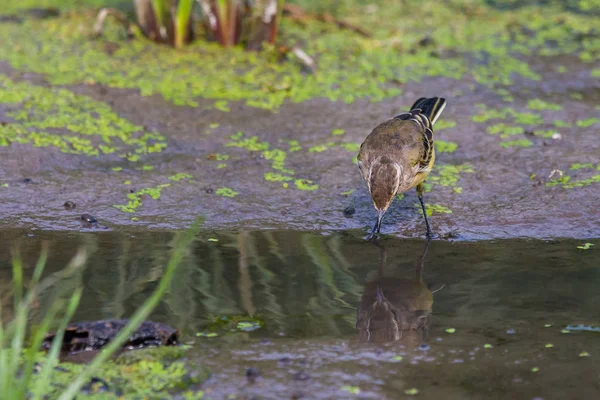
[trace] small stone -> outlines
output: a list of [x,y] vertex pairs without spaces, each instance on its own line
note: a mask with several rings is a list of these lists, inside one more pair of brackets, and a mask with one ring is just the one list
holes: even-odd
[[248,383],[253,384],[260,378],[261,374],[258,368],[251,367],[246,370],[246,377],[248,381]]
[[356,211],[354,206],[350,205],[351,206],[348,206],[343,210],[344,216],[348,218],[352,217],[355,213]]
[[30,178],[24,178],[23,180],[22,178],[22,183],[29,184],[27,183],[32,183],[32,179]]
[[63,205],[65,209],[70,210],[75,209],[77,204],[71,201],[66,201]]
[[97,223],[97,219],[93,216],[89,214],[82,214],[81,216],[81,220],[84,222],[92,224]]
[[311,376],[307,373],[303,371],[301,371],[294,374],[293,379],[295,380],[302,381],[306,381],[311,379]]
[[506,334],[511,335],[512,335],[516,334],[516,330],[512,329],[508,329],[506,332]]
[[214,191],[214,189],[213,189],[209,187],[210,188],[206,188],[205,191],[207,194],[212,194]]

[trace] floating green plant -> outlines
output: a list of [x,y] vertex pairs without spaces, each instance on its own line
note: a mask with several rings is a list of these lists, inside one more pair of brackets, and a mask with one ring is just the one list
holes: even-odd
[[239,193],[230,188],[224,187],[220,187],[222,188],[218,188],[215,192],[217,195],[225,197],[235,197],[240,194]]
[[[431,204],[427,203],[426,205],[427,215],[432,217],[433,213],[436,213],[448,214],[452,213],[452,210],[440,204]],[[422,205],[418,204],[414,204],[415,207],[420,209]]]
[[501,147],[505,148],[516,147],[529,147],[534,144],[533,143],[533,142],[527,139],[520,139],[518,140],[508,141],[500,143]]
[[176,174],[171,176],[170,175],[168,179],[174,181],[180,181],[186,179],[193,179],[193,177],[191,174],[185,173],[178,173]]
[[583,245],[577,246],[577,248],[583,250],[587,250],[591,248],[593,246],[595,246],[591,243],[584,243]]
[[590,118],[582,120],[578,120],[576,123],[577,126],[582,128],[589,127],[596,124],[600,123],[600,118],[597,118],[593,117],[595,118]]
[[296,179],[294,182],[297,188],[301,190],[309,191],[313,191],[318,189],[318,184],[314,184],[312,180],[304,179]]
[[345,132],[345,130],[343,129],[336,128],[338,129],[333,129],[332,131],[332,135],[343,135]]
[[24,82],[15,82],[0,74],[0,103],[15,105],[16,110],[7,112],[7,116],[16,121],[6,124],[0,124],[0,146],[7,146],[13,143],[30,144],[36,147],[54,147],[65,153],[93,156],[117,153],[117,155],[130,161],[138,161],[142,155],[164,151],[167,146],[166,138],[157,133],[145,132],[143,128],[135,125],[117,115],[108,105],[60,88],[48,88]]
[[170,184],[162,184],[155,187],[145,188],[132,193],[127,194],[128,201],[129,200],[127,204],[123,205],[113,205],[113,207],[118,209],[124,212],[130,213],[134,213],[139,207],[143,205],[142,195],[147,195],[156,200],[160,198],[161,193],[163,189],[170,186]]
[[435,140],[434,144],[435,146],[436,151],[440,153],[452,153],[456,150],[458,146],[456,143],[442,140]]
[[315,152],[318,153],[323,152],[327,150],[328,146],[324,145],[317,145],[308,149],[308,152],[311,153]]
[[531,99],[533,100],[529,100],[527,105],[529,109],[536,110],[548,110],[557,111],[562,110],[562,106],[553,103],[547,102],[541,99]]

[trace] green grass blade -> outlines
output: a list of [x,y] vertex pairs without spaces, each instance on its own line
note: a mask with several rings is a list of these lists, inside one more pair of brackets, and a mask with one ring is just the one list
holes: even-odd
[[[81,299],[82,289],[80,288],[72,295],[68,306],[67,311],[63,317],[54,337],[43,368],[40,374],[39,380],[34,390],[33,396],[32,400],[36,400],[40,398],[44,395],[51,381],[52,373],[59,360],[59,355],[61,348],[66,327],[73,316]],[[33,349],[37,349],[42,344],[40,343]]]
[[195,227],[182,234],[178,235],[175,246],[172,252],[171,258],[163,276],[158,286],[153,293],[136,312],[132,317],[128,323],[94,360],[75,380],[57,400],[72,400],[94,372],[116,352],[127,340],[130,336],[149,315],[161,299],[166,290],[169,288],[171,279],[176,269],[184,255],[187,247],[193,240],[198,222],[193,226]]
[[180,0],[177,9],[177,14],[175,18],[175,35],[174,46],[177,48],[182,47],[187,41],[189,39],[188,36],[191,13],[193,5],[193,0]]

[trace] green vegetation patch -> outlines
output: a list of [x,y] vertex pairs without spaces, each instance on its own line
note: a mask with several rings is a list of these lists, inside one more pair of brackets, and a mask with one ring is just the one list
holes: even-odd
[[[431,204],[427,203],[426,206],[427,215],[432,217],[433,213],[449,214],[452,213],[452,210],[440,204]],[[415,202],[414,207],[420,209],[421,209],[421,205]]]
[[435,165],[432,171],[423,184],[426,192],[431,191],[434,186],[437,185],[445,187],[452,187],[456,193],[461,193],[463,189],[457,186],[462,173],[472,173],[474,168],[468,163],[456,165],[446,164]]
[[[210,374],[209,370],[200,365],[184,360],[185,351],[182,347],[158,348],[129,351],[123,354],[114,361],[106,363],[94,374],[94,378],[76,397],[107,400],[116,400],[126,398],[141,398],[154,399],[159,392],[160,398],[169,399],[183,398],[188,399],[202,399],[205,395],[195,387],[207,380]],[[53,375],[54,380],[45,394],[47,399],[57,399],[62,392],[81,372],[87,366],[81,364],[61,363],[57,372]],[[39,376],[34,375],[33,382],[33,387]],[[40,363],[44,363],[46,359],[42,357]]]
[[[261,141],[257,136],[246,137],[242,131],[230,136],[231,141],[226,144],[226,147],[236,147],[245,149],[249,151],[260,152],[265,159],[271,162],[271,168],[277,172],[269,171],[264,174],[265,180],[272,182],[281,182],[294,181],[297,189],[304,190],[314,190],[318,189],[318,185],[311,180],[294,178],[295,172],[290,169],[285,167],[285,162],[287,158],[287,152],[279,148],[271,148],[269,143],[265,141]],[[302,149],[298,141],[292,140],[288,142],[291,151],[298,151]],[[330,144],[327,145],[322,145],[325,150]],[[283,185],[286,189],[289,185],[285,183]]]
[[129,200],[127,204],[123,205],[114,205],[112,206],[124,212],[133,213],[141,206],[143,205],[142,196],[147,195],[156,200],[160,198],[163,189],[170,186],[170,184],[162,184],[155,187],[141,189],[133,193],[129,193],[127,196],[128,200]]
[[0,146],[7,146],[13,143],[30,144],[36,147],[54,147],[65,153],[98,156],[105,154],[115,154],[130,161],[138,161],[142,155],[164,151],[167,145],[166,138],[157,133],[145,132],[143,128],[135,125],[122,118],[107,105],[84,96],[78,95],[64,89],[43,87],[24,82],[16,82],[0,74],[0,103],[8,105],[6,115],[14,121],[0,125]]
[[562,106],[548,102],[545,101],[540,99],[533,99],[528,101],[527,107],[533,110],[548,110],[557,111],[562,110]]
[[508,141],[500,143],[501,147],[505,148],[516,147],[529,147],[534,143],[527,139],[520,139],[518,140]]
[[235,197],[240,194],[239,193],[230,188],[224,187],[220,187],[222,188],[218,188],[215,192],[217,195],[225,197]]
[[[385,6],[374,3],[371,9],[361,2],[353,0],[341,2],[323,2],[301,1],[300,5],[316,12],[327,11],[370,33],[369,38],[331,23],[308,19],[299,23],[287,18],[282,19],[279,41],[289,47],[298,46],[315,60],[317,73],[312,74],[291,52],[283,54],[275,46],[267,46],[259,52],[245,52],[240,48],[224,49],[216,44],[200,40],[181,50],[156,45],[143,38],[128,39],[125,29],[111,19],[107,21],[102,38],[92,40],[94,12],[78,11],[47,19],[25,19],[22,24],[0,24],[0,37],[11,38],[0,42],[0,58],[15,68],[44,74],[51,84],[96,83],[113,87],[138,89],[144,95],[158,94],[175,104],[196,106],[198,97],[212,99],[215,109],[229,112],[230,101],[241,101],[252,107],[276,109],[285,101],[298,102],[319,98],[348,103],[365,98],[376,101],[401,94],[400,85],[432,76],[460,79],[466,76],[483,85],[497,89],[514,84],[515,76],[539,81],[540,75],[531,69],[525,57],[573,54],[585,62],[598,60],[600,46],[593,35],[597,24],[596,16],[589,12],[572,12],[571,8],[583,9],[582,1],[569,7],[524,5],[513,9],[493,7],[483,0],[467,2],[410,1]],[[123,4],[131,10],[131,3],[114,0],[78,0],[67,7],[59,0],[25,0],[28,5],[57,5],[64,9],[80,4],[97,7]],[[426,10],[427,18],[406,18],[406,9]],[[3,13],[24,7],[13,1]]]
[[440,153],[452,153],[458,148],[458,144],[457,144],[453,142],[441,140],[435,140],[434,144],[435,146],[436,151]]

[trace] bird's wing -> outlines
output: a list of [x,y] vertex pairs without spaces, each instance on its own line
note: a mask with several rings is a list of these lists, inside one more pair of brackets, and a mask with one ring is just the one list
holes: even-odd
[[416,124],[416,132],[419,136],[419,141],[422,142],[422,148],[415,160],[415,165],[418,164],[420,171],[426,171],[430,170],[431,166],[430,164],[434,153],[434,147],[433,132],[431,129],[431,124],[428,118],[423,114],[422,114],[420,109],[415,109],[410,112],[399,115],[394,118],[395,119],[412,122]]

